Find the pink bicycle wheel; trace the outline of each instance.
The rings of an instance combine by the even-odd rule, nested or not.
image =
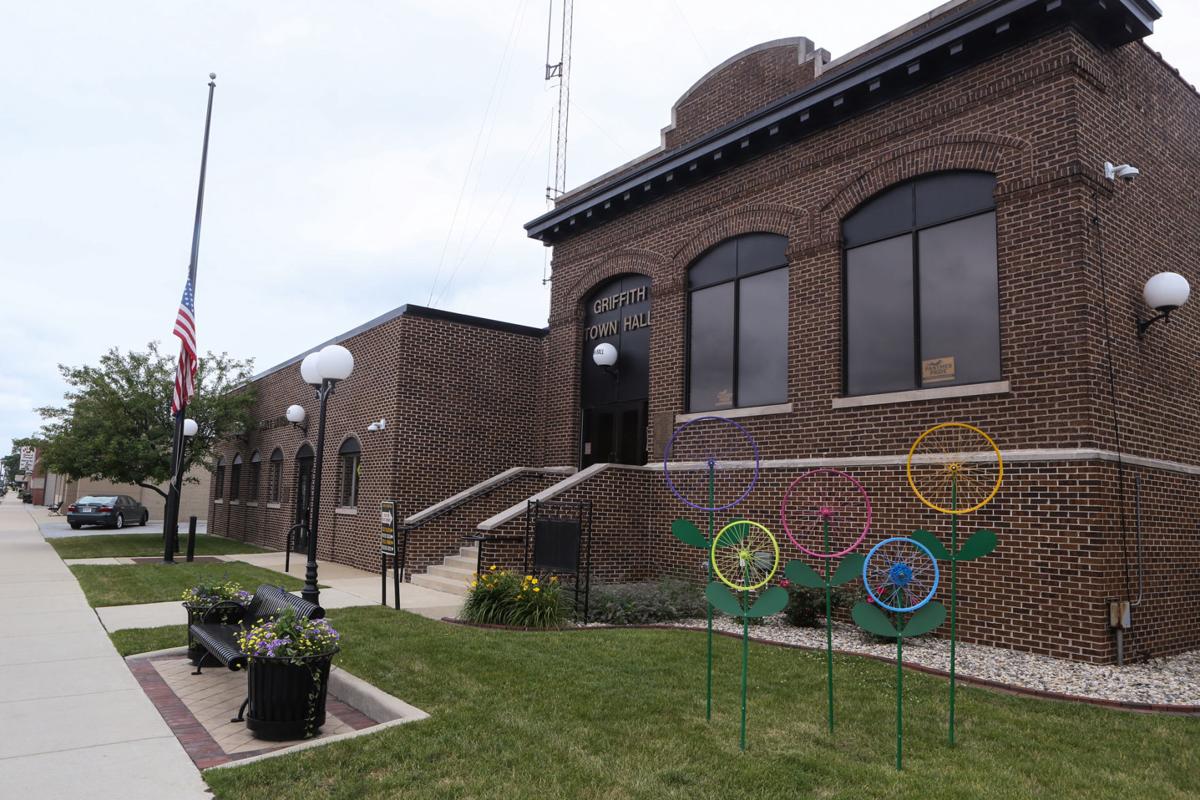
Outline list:
[[[781,506],[781,524],[788,538],[801,552],[816,558],[831,559],[841,557],[851,552],[865,539],[870,528],[872,513],[869,497],[861,482],[847,473],[831,468],[818,468],[805,473],[792,482],[785,493]],[[828,548],[826,548],[826,526],[828,526]],[[842,549],[833,549],[851,542]]]

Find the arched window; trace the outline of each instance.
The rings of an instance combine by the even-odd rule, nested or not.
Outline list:
[[[261,455],[256,449],[251,455],[248,479],[248,487],[247,496],[248,502],[257,503],[260,485],[261,471]]]
[[[351,437],[344,441],[338,451],[340,467],[339,474],[339,506],[346,507],[357,507],[359,481],[361,468],[361,446],[357,439]]]
[[[230,483],[229,496],[231,501],[240,499],[240,491],[241,475],[243,460],[240,453],[235,455],[232,464],[230,472]]]
[[[269,475],[268,502],[273,503],[281,503],[282,479],[282,470],[283,454],[281,449],[277,447],[271,454],[269,464]]]
[[[927,176],[892,187],[865,203],[843,221],[844,263],[844,390],[849,396],[1001,380],[994,175],[976,172],[948,172]]]
[[[224,457],[220,457],[217,462],[215,472],[215,479],[214,498],[219,500],[224,498],[224,481],[226,465]]]
[[[755,233],[726,240],[704,254],[689,268],[688,359],[688,410],[703,411],[777,404],[787,401],[788,274],[786,253],[787,238],[777,234]]]

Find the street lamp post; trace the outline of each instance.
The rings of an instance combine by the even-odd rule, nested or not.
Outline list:
[[[300,370],[303,380],[315,388],[319,407],[317,441],[312,489],[311,519],[307,542],[307,558],[304,587],[301,591],[301,598],[319,606],[319,592],[317,585],[316,547],[319,524],[324,442],[326,425],[326,410],[329,397],[334,391],[338,381],[346,379],[353,372],[354,360],[352,354],[345,348],[339,345],[328,345],[318,352],[311,353],[303,359]]]
[[[179,461],[173,465],[171,482],[176,498],[180,497],[181,493],[183,474],[183,465],[186,460],[186,448],[188,443],[197,433],[198,425],[194,419],[185,418],[182,425],[183,441],[179,449]],[[177,547],[178,528],[168,524],[164,525],[164,553],[163,562],[174,564],[174,553]]]

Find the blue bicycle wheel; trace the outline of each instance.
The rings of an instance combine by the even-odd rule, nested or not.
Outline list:
[[[879,607],[891,612],[904,613],[915,611],[930,601],[936,592],[940,575],[936,560],[928,549],[917,541],[904,537],[893,537],[880,542],[869,551],[863,566],[863,580],[868,595]]]

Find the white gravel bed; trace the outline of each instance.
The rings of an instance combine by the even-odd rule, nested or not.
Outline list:
[[[1175,656],[1121,667],[1078,663],[1050,657],[959,641],[956,650],[956,673],[1024,688],[1122,702],[1200,706],[1200,650]],[[781,614],[751,625],[749,636],[753,638],[825,650],[825,628],[794,628]],[[927,636],[904,642],[904,662],[949,671],[949,640]],[[872,643],[855,625],[835,624],[833,632],[834,650],[875,655],[894,660],[896,649],[894,643]],[[714,617],[714,629],[741,635],[741,622],[727,617]],[[706,619],[690,619],[665,624],[677,627],[705,629]]]

